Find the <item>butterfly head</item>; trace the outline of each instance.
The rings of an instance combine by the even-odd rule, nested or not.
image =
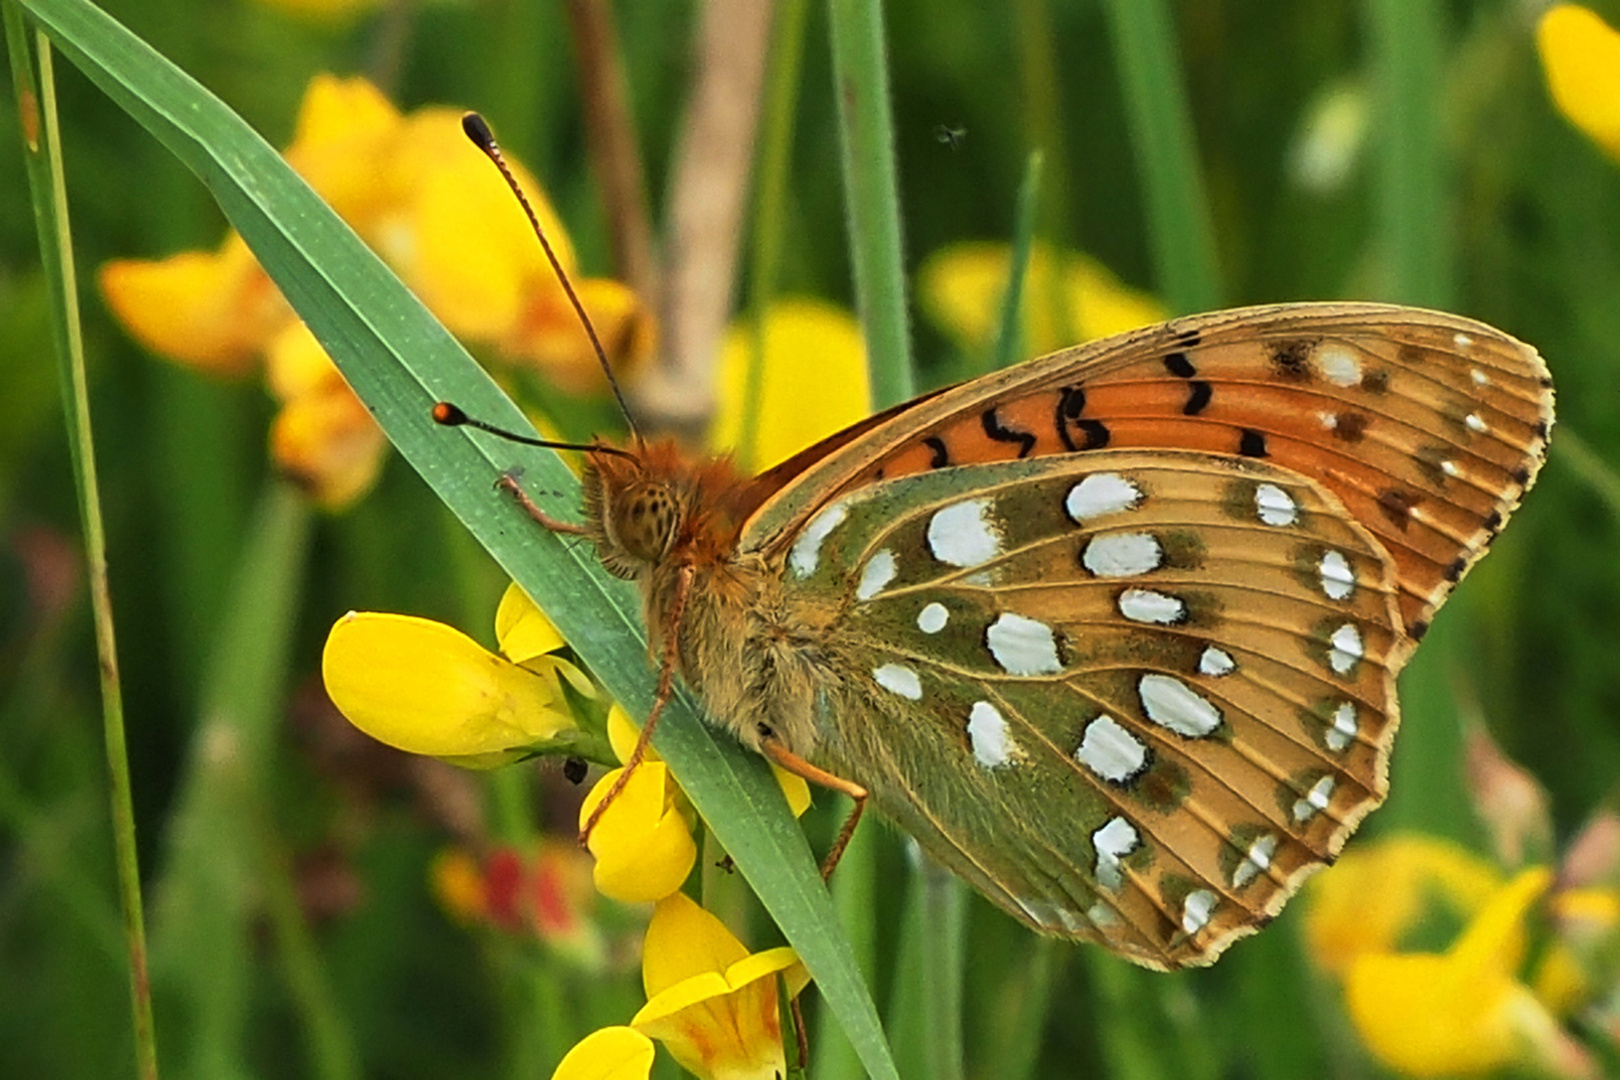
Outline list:
[[[683,532],[688,516],[690,493],[678,455],[663,445],[655,444],[633,454],[597,451],[588,455],[583,477],[586,520],[606,568],[617,576],[633,580],[643,577],[669,558]]]
[[[606,568],[617,576],[632,580],[646,579],[658,567],[679,561],[718,562],[734,544],[737,531],[736,516],[726,498],[740,488],[739,478],[727,459],[694,464],[673,441],[653,441],[629,451],[600,447],[587,454],[582,478],[586,524]]]

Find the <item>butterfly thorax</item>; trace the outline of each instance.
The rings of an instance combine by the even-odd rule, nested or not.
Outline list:
[[[823,645],[832,612],[818,613],[817,605],[793,604],[762,556],[738,552],[739,499],[747,483],[726,458],[695,463],[670,442],[651,443],[632,454],[597,452],[588,456],[583,478],[585,525],[607,570],[638,584],[644,596],[645,615],[654,654],[670,632],[677,637],[679,671],[703,700],[710,719],[756,751],[764,737],[773,737],[795,753],[811,756],[818,741],[812,718],[816,696],[826,685],[832,665]]]

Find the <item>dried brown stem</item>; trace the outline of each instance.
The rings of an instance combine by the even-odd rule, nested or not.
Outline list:
[[[645,176],[634,123],[629,106],[625,70],[608,0],[568,0],[567,7],[577,57],[592,167],[601,189],[611,233],[616,272],[653,311],[659,308],[660,275],[649,218]]]
[[[752,169],[774,4],[763,0],[709,0],[703,7],[694,67],[697,77],[683,120],[672,169],[666,228],[666,264],[660,316],[664,335],[661,362],[636,389],[639,411],[651,424],[696,434],[706,422],[714,406],[713,372],[721,336],[732,309],[738,255]]]

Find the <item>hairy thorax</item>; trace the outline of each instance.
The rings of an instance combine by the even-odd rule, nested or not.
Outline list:
[[[771,735],[787,749],[806,758],[815,758],[820,738],[816,719],[817,701],[834,688],[836,665],[832,656],[831,613],[785,597],[780,574],[772,574],[757,556],[744,556],[731,561],[697,567],[679,632],[679,665],[684,678],[702,700],[712,721],[732,732],[745,746],[758,751],[762,740]],[[648,626],[665,627],[674,572],[657,571],[646,583]]]

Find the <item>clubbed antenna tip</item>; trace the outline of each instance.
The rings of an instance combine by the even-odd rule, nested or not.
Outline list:
[[[466,112],[461,120],[464,133],[495,165],[522,208],[580,322],[588,337],[609,386],[638,445],[642,442],[639,429],[609,364],[606,353],[594,327],[548,239],[538,217],[504,158],[487,122],[477,112]]]
[[[463,131],[471,141],[487,154],[492,154],[497,150],[493,134],[487,123],[479,113],[468,111],[462,118]]]
[[[432,408],[432,419],[438,424],[451,427],[464,425],[469,422],[469,418],[462,409],[450,402],[439,401]]]

